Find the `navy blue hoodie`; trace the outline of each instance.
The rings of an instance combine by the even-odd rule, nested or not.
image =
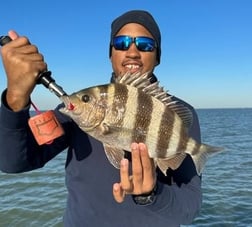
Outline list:
[[[29,106],[18,112],[14,112],[8,109],[5,98],[6,94],[5,91],[2,95],[2,102],[0,110],[0,168],[3,172],[10,173],[17,173],[34,170],[42,167],[49,161],[61,152],[67,149],[66,172],[66,184],[68,192],[67,204],[64,216],[64,226],[69,227],[80,227],[85,226],[98,227],[138,227],[145,226],[172,227],[191,223],[198,213],[201,206],[201,179],[196,173],[195,167],[189,154],[180,167],[176,171],[168,170],[166,177],[157,169],[158,179],[158,189],[155,201],[151,204],[147,205],[138,205],[133,201],[132,196],[128,195],[123,203],[119,204],[114,200],[112,192],[112,184],[120,180],[119,171],[112,166],[106,158],[102,144],[86,134],[70,119],[59,112],[57,107],[54,112],[64,129],[65,135],[55,140],[52,144],[39,146],[36,142],[28,126],[29,112]],[[200,132],[197,115],[192,107],[185,103],[184,104],[190,107],[194,115],[194,122],[190,130],[190,135],[200,142]]]

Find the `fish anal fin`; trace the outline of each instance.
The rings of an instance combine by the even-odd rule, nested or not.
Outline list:
[[[111,146],[107,144],[104,144],[104,147],[105,153],[109,161],[115,168],[119,169],[120,167],[120,163],[121,161],[124,157],[124,151],[121,149]]]
[[[104,123],[100,126],[102,126],[101,129],[103,135],[110,133],[111,130],[110,129],[109,125],[105,123]]]
[[[158,160],[156,161],[158,166],[165,176],[166,176],[166,172],[168,168],[171,168],[173,170],[177,169],[182,163],[186,156],[186,153],[181,153],[171,158],[160,159],[156,159]]]

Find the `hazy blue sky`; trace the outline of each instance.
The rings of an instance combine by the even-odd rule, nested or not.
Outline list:
[[[5,35],[9,29],[14,29],[22,35],[28,36],[33,44],[37,45],[47,61],[48,66],[57,82],[69,93],[93,85],[107,83],[111,73],[111,67],[108,52],[110,29],[111,21],[125,11],[133,9],[144,9],[150,11],[159,23],[162,34],[162,53],[161,64],[156,68],[155,72],[164,87],[177,96],[184,99],[197,108],[228,107],[252,107],[252,0],[172,0],[154,1],[148,0],[122,1],[110,0],[104,1],[100,0],[84,1],[59,1],[47,0],[39,1],[23,0],[1,1],[0,24],[0,34]],[[32,99],[40,109],[50,109],[59,103],[59,99],[40,85],[33,94]],[[0,91],[6,87],[6,81],[2,65],[0,65]]]

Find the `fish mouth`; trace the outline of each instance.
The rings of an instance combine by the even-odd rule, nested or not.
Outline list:
[[[73,120],[83,131],[87,132],[91,131],[95,128],[100,124],[100,121],[96,121],[92,120],[92,116],[91,114],[93,111],[97,109],[95,107],[90,111],[91,113],[86,112],[84,110],[82,106],[77,104],[79,103],[77,102],[73,102],[74,100],[73,98],[66,95],[59,98],[61,99],[61,100],[65,106],[59,109],[60,112],[68,116],[73,119]],[[83,114],[83,110],[85,113],[85,115],[87,119],[84,119],[80,116]]]
[[[65,95],[60,98],[64,104],[65,105],[64,109],[66,112],[74,110],[74,108],[75,108],[73,104],[70,100],[69,96]]]

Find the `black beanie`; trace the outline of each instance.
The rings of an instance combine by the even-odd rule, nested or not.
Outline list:
[[[140,10],[133,10],[125,13],[120,16],[113,21],[111,25],[111,35],[110,42],[109,57],[111,57],[112,41],[115,36],[123,26],[129,23],[137,23],[145,27],[152,35],[157,44],[157,60],[158,64],[160,63],[161,49],[161,36],[159,28],[156,22],[150,13],[146,11]]]

